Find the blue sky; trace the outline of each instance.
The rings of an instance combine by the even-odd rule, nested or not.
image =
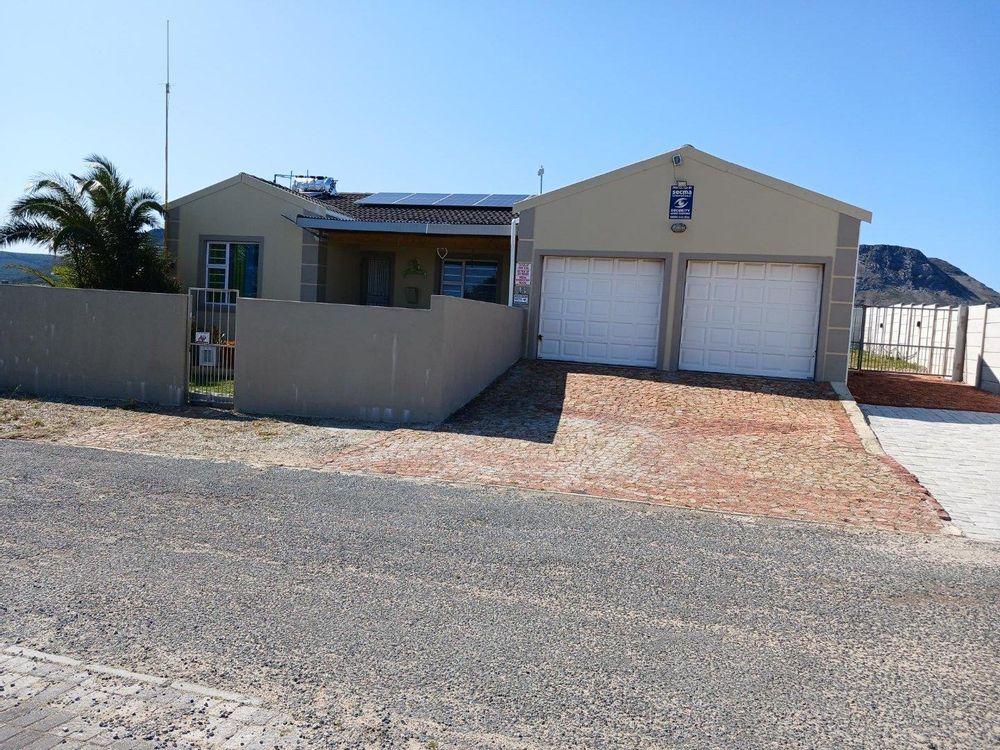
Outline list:
[[[94,151],[109,155],[135,182],[162,189],[164,20],[172,19],[171,192],[174,198],[244,170],[266,177],[292,169],[335,176],[343,189],[533,193],[539,164],[545,163],[547,190],[689,143],[729,160],[873,210],[874,224],[863,227],[862,241],[909,245],[948,260],[1000,289],[1000,2],[805,3],[390,2],[176,2],[13,3],[4,7],[5,40],[0,52],[6,114],[0,121],[0,204],[4,209],[38,170],[78,170],[82,156]]]

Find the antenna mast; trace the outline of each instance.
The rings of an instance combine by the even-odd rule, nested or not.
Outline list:
[[[168,18],[166,22],[166,71],[165,94],[165,120],[164,143],[164,207],[167,211],[164,220],[164,251],[168,252],[169,215],[168,211],[169,195],[169,108],[170,86],[170,23]]]

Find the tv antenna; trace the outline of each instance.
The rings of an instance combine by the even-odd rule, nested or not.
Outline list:
[[[163,246],[165,252],[168,248],[169,216],[168,210],[169,196],[169,108],[170,86],[170,23],[169,18],[166,22],[166,70],[165,93],[165,119],[164,142],[164,206],[165,212],[164,221]]]

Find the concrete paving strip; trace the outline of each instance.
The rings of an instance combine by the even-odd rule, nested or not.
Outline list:
[[[845,382],[831,382],[831,386],[848,416],[865,450],[874,455],[886,455],[885,451],[881,445],[876,434],[870,425],[864,413],[858,405]]]
[[[1000,484],[1000,415],[980,412],[864,405],[863,411],[890,455],[919,479],[950,514],[955,524],[969,537],[981,541],[1000,542],[1000,495],[996,489]]]

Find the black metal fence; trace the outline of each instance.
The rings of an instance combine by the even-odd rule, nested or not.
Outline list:
[[[948,377],[954,376],[962,325],[961,308],[929,305],[897,305],[885,307],[864,306],[855,308],[852,320],[849,367],[853,370],[918,373]]]

